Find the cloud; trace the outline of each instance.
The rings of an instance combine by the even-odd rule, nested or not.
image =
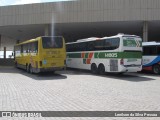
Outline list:
[[[37,3],[41,3],[43,1],[39,0],[17,0],[11,5],[24,4]]]

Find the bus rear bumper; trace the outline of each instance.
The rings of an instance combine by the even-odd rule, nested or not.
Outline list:
[[[142,66],[136,67],[138,66],[134,67],[125,67],[120,71],[123,72],[137,72],[142,70]]]
[[[34,73],[46,72],[50,72],[54,71],[52,72],[57,71],[65,70],[67,68],[65,67],[52,67],[50,68],[40,68],[36,69],[35,67],[34,71],[33,69]]]

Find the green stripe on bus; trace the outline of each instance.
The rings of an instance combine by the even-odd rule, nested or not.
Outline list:
[[[132,57],[137,58],[142,58],[142,53],[140,52],[122,52],[121,54],[122,56],[120,57],[129,58],[134,58]]]
[[[85,53],[85,58],[88,58],[88,54],[90,53]]]
[[[94,58],[142,58],[142,53],[140,52],[102,52],[98,53],[94,53]]]
[[[81,58],[81,53],[68,53],[67,56],[69,58]]]
[[[142,58],[142,53],[140,52],[95,52],[94,54],[94,58]],[[81,58],[81,53],[68,53],[67,56],[69,58]],[[90,52],[86,53],[85,54],[85,58],[87,58],[89,53]]]

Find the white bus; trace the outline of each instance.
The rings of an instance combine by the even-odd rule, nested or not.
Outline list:
[[[66,63],[68,68],[74,68],[90,70],[94,73],[97,73],[102,74],[105,72],[121,73],[128,72],[134,72],[141,71],[142,67],[142,39],[138,36],[133,35],[117,34],[119,35],[109,37],[99,38],[90,38],[79,40],[76,42],[67,43],[66,45],[67,49],[67,58]]]
[[[156,74],[160,74],[160,43],[156,42],[144,42],[142,43],[143,47],[143,70],[151,71]]]

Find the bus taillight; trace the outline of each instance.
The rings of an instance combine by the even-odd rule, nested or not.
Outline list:
[[[120,61],[120,65],[124,65],[124,60],[123,57]]]

